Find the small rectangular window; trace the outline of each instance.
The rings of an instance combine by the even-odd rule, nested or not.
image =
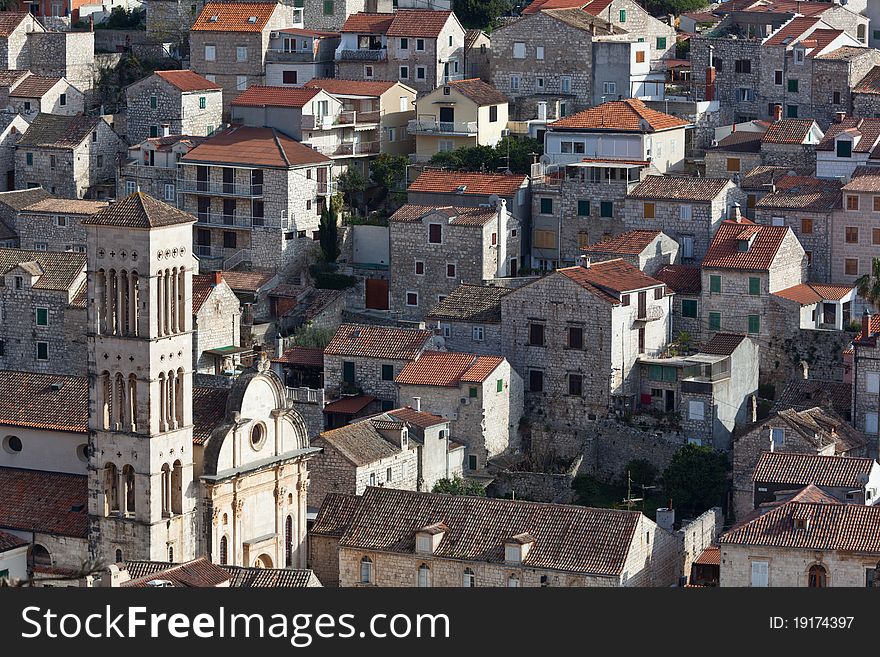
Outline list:
[[[411,291],[406,293],[406,305],[413,307],[419,305],[418,298],[418,293]]]
[[[424,275],[425,271],[425,263],[422,261],[415,261],[414,266],[416,275]]]
[[[844,269],[846,275],[858,275],[859,271],[859,262],[857,258],[846,258],[844,261]]]
[[[590,200],[578,200],[577,205],[577,212],[579,216],[590,216]]]
[[[709,312],[709,328],[716,331],[721,329],[721,312]]]
[[[583,328],[570,326],[568,329],[568,347],[571,349],[583,349]]]
[[[36,359],[40,361],[45,361],[49,360],[49,346],[48,342],[36,342]]]
[[[689,299],[682,299],[682,316],[689,318],[697,318],[697,300]]]
[[[420,38],[419,37],[416,41],[416,50],[419,51],[424,51],[425,49],[425,43],[424,39]]]
[[[667,38],[665,37],[657,37],[656,40],[656,49],[661,50],[662,50],[666,49],[667,45]]]
[[[627,14],[626,10],[625,9],[621,9],[620,11],[619,9],[619,22],[623,23],[626,22]]]
[[[206,97],[203,96],[199,98],[199,109],[206,109]]]
[[[324,0],[323,5],[323,14],[326,16],[330,16],[334,14],[334,0]]]
[[[760,315],[748,315],[748,333],[760,333]]]
[[[536,323],[529,323],[529,340],[528,344],[532,346],[544,346],[545,342],[544,329],[544,324]]]
[[[568,374],[568,394],[574,396],[582,396],[583,392],[583,377],[579,374]]]
[[[428,242],[434,244],[442,244],[442,224],[429,224],[429,236]]]
[[[812,218],[802,218],[801,223],[801,234],[812,234],[813,230],[813,222]]]
[[[859,195],[846,195],[846,209],[850,211],[859,211]]]
[[[643,205],[643,217],[646,219],[655,219],[655,204],[652,202],[644,202]]]
[[[543,214],[553,214],[553,198],[540,198],[540,212]]]
[[[799,79],[789,78],[788,81],[787,88],[788,92],[797,93],[799,88]]]
[[[504,388],[504,380],[502,379],[497,379],[496,382],[496,393],[500,393],[503,392]]]
[[[845,242],[851,244],[857,244],[859,241],[859,227],[845,227]]]
[[[721,293],[722,289],[722,277],[719,275],[710,275],[710,293]]]
[[[157,98],[154,94],[149,97],[149,105],[151,109],[157,109]]]
[[[749,295],[756,296],[760,295],[761,291],[761,281],[759,277],[749,277]]]
[[[49,320],[49,315],[48,308],[42,307],[38,307],[35,311],[35,322],[37,326],[48,326]]]
[[[727,157],[726,160],[726,172],[741,172],[741,159],[736,157]]]
[[[600,201],[600,217],[605,218],[609,218],[613,217],[613,201]]]
[[[478,394],[479,392],[477,387],[475,386],[470,386],[469,389],[469,398],[473,399],[478,398]]]
[[[484,339],[484,326],[473,326],[472,329],[472,336],[473,340],[479,342]]]
[[[447,278],[456,278],[456,265],[453,263],[447,263],[446,268],[446,274]]]
[[[529,392],[543,392],[543,370],[533,370],[535,369],[529,371]]]
[[[381,367],[381,377],[383,381],[394,381],[394,369],[393,365],[389,364],[383,364]]]

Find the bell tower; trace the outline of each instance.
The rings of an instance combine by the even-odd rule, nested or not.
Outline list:
[[[88,346],[90,395],[89,418],[89,556],[110,563],[120,560],[184,561],[195,557],[197,483],[193,481],[192,375],[192,278],[195,262],[191,253],[193,216],[138,192],[82,221],[88,231]]]

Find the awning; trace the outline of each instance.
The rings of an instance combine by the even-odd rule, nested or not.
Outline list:
[[[252,350],[251,348],[234,346],[225,346],[206,350],[205,349],[204,353],[220,356],[226,356],[238,354]]]

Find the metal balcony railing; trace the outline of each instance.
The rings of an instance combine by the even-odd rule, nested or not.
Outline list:
[[[222,196],[230,196],[254,198],[263,196],[263,184],[232,183],[183,179],[177,179],[178,190],[185,193],[208,194]]]
[[[354,156],[378,154],[380,150],[380,142],[375,141],[369,142],[345,142],[334,145],[326,146],[318,144],[306,144],[315,150],[330,157],[350,157]],[[325,192],[320,191],[321,183],[319,183],[319,189],[318,194],[322,196]]]
[[[357,112],[352,110],[350,111],[343,111],[334,116],[328,115],[322,116],[304,115],[301,120],[301,128],[304,130],[326,130],[344,126],[350,126],[379,123],[380,112]]]
[[[287,221],[286,217],[279,218],[277,217],[255,216],[207,212],[195,212],[197,224],[216,226],[224,226],[238,228],[269,227],[272,228],[285,228]]]
[[[271,49],[266,50],[266,61],[272,63],[310,63],[315,61],[315,53],[311,50],[297,50]]]
[[[348,60],[359,61],[383,61],[387,60],[387,48],[379,49],[364,49],[342,50],[337,50],[334,58],[338,61]]]
[[[478,126],[477,122],[445,122],[427,119],[416,119],[408,122],[408,132],[411,134],[437,134],[460,135],[476,135],[478,132]]]

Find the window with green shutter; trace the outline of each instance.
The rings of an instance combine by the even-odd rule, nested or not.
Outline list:
[[[577,212],[579,216],[588,216],[590,213],[590,200],[578,200],[577,208]]]
[[[797,93],[799,88],[799,80],[789,78],[787,85],[788,92]]]
[[[353,384],[355,379],[355,362],[345,361],[343,363],[343,381],[347,383]]]
[[[157,109],[157,97],[155,96],[150,96],[149,100],[149,104],[151,109]]]
[[[682,317],[695,318],[697,317],[697,301],[692,299],[682,299]]]
[[[843,158],[847,158],[851,157],[852,151],[852,142],[848,139],[839,139],[836,143],[836,153],[837,157]]]
[[[626,22],[627,15],[625,9],[621,9],[620,11],[619,9],[619,20],[621,23]]]
[[[199,108],[202,109],[206,109],[206,98],[204,97],[199,97]]]
[[[787,118],[798,118],[798,105],[787,105],[787,113],[786,111]]]
[[[333,0],[324,0],[323,5],[323,11],[324,15],[334,15],[334,4]]]
[[[720,293],[722,288],[722,280],[720,275],[710,275],[710,293]]]
[[[667,41],[667,37],[657,37],[656,42],[656,47],[658,50],[662,50],[666,48]]]
[[[660,365],[650,365],[649,370],[649,376],[650,380],[657,381],[662,381],[663,375],[663,367]]]
[[[748,333],[760,333],[760,315],[748,315]]]
[[[469,388],[469,397],[472,398],[476,398],[478,395],[478,388],[474,386],[473,386]]]
[[[381,376],[383,381],[392,381],[394,378],[394,370],[393,365],[389,364],[383,364],[381,370]]]
[[[759,277],[749,277],[749,295],[756,296],[760,295],[760,284],[761,282]]]
[[[500,393],[502,392],[504,387],[504,383],[503,379],[498,379],[496,382],[496,392]]]
[[[721,330],[721,312],[709,312],[709,326],[710,330]]]
[[[613,217],[613,201],[601,201],[600,208],[600,216],[604,218],[608,218]]]
[[[35,321],[37,326],[48,326],[48,308],[37,308]]]
[[[553,214],[553,198],[540,198],[540,212],[543,214]]]

